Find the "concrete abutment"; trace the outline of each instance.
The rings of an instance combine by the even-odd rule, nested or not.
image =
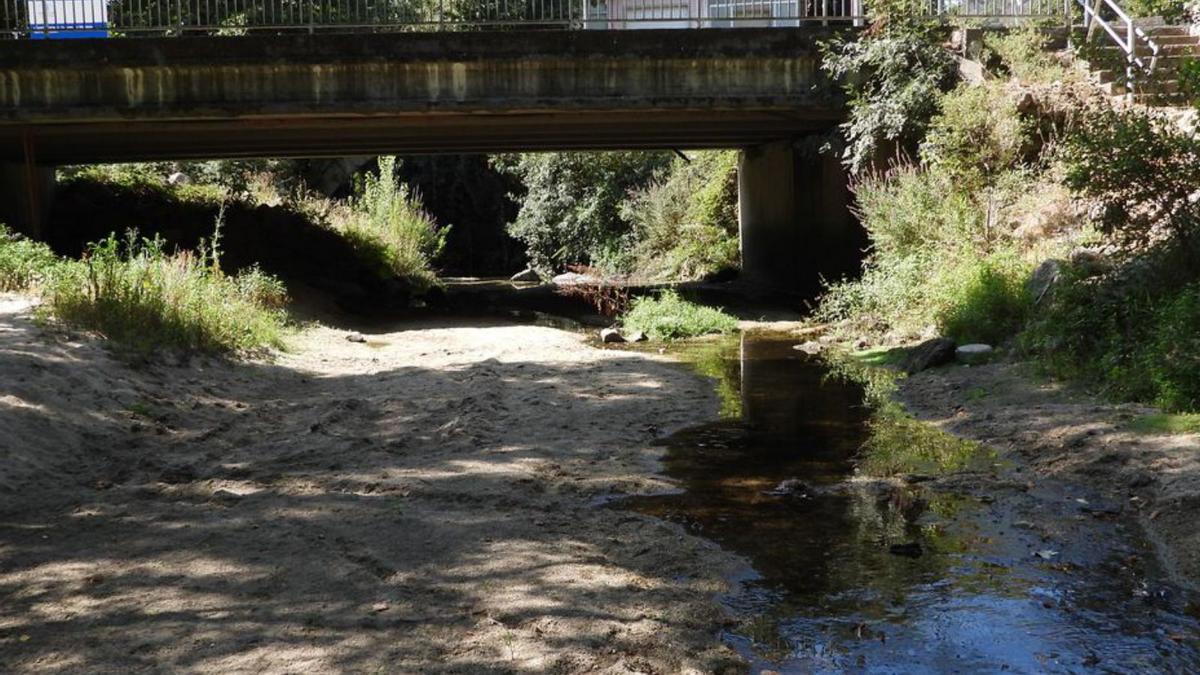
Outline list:
[[[47,229],[48,217],[54,194],[56,173],[55,167],[15,162],[0,162],[0,222],[11,229],[36,239],[45,240],[48,234]]]
[[[743,279],[753,284],[774,289],[810,294],[818,290],[820,278],[835,278],[856,269],[865,239],[852,211],[848,176],[836,151],[830,148],[828,138],[813,136],[794,140],[776,141],[743,149],[740,156],[738,177],[740,241]]]

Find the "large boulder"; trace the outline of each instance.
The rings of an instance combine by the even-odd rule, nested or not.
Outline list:
[[[552,278],[552,283],[558,286],[585,285],[599,285],[604,281],[598,277],[591,275],[572,272],[567,272],[562,274],[557,275]]]
[[[906,373],[912,374],[951,362],[955,357],[956,342],[950,338],[936,337],[925,341],[911,348],[901,364]]]
[[[1044,261],[1036,268],[1027,283],[1026,290],[1035,303],[1039,303],[1052,292],[1054,286],[1060,278],[1063,266],[1059,260],[1049,259]]]

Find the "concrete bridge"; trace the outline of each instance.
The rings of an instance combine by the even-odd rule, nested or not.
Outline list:
[[[844,258],[853,222],[848,210],[846,182],[835,157],[815,151],[844,115],[837,89],[821,76],[816,42],[829,34],[822,28],[740,28],[736,29],[528,31],[356,34],[302,34],[54,41],[0,40],[0,218],[37,234],[53,189],[55,164],[245,157],[293,157],[632,148],[742,148],[740,191],[744,272],[752,279],[776,286],[796,286]]]

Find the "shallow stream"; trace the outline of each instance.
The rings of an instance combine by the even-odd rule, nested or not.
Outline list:
[[[1200,629],[1194,596],[1165,582],[1150,551],[1120,507],[1078,488],[1030,476],[1022,466],[994,460],[987,449],[966,445],[926,425],[880,418],[885,412],[864,403],[864,387],[832,376],[827,368],[793,348],[795,338],[751,334],[720,341],[674,345],[669,350],[715,381],[722,398],[722,419],[672,435],[666,442],[665,472],[679,484],[679,492],[623,500],[618,506],[671,520],[745,558],[748,566],[725,601],[738,621],[723,637],[754,664],[753,671],[910,673],[933,672],[1200,672]],[[864,467],[892,467],[907,479],[872,477]]]

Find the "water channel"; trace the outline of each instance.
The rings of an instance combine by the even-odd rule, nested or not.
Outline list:
[[[725,602],[737,621],[723,637],[762,671],[905,673],[940,672],[1200,672],[1199,627],[1194,596],[1165,582],[1137,529],[1112,511],[1094,508],[1103,498],[1074,487],[1030,476],[1024,467],[995,460],[984,447],[968,446],[926,425],[900,427],[878,418],[884,412],[864,402],[864,388],[793,348],[794,337],[752,334],[718,341],[674,345],[668,350],[714,380],[722,399],[722,419],[674,434],[666,442],[665,472],[679,484],[678,492],[627,499],[616,506],[671,520],[743,557],[748,565]],[[954,459],[948,466],[921,466],[915,480],[871,477],[864,467],[903,466],[903,455],[913,452]],[[928,454],[942,436],[948,452]],[[941,470],[952,470],[954,479],[938,479]]]

